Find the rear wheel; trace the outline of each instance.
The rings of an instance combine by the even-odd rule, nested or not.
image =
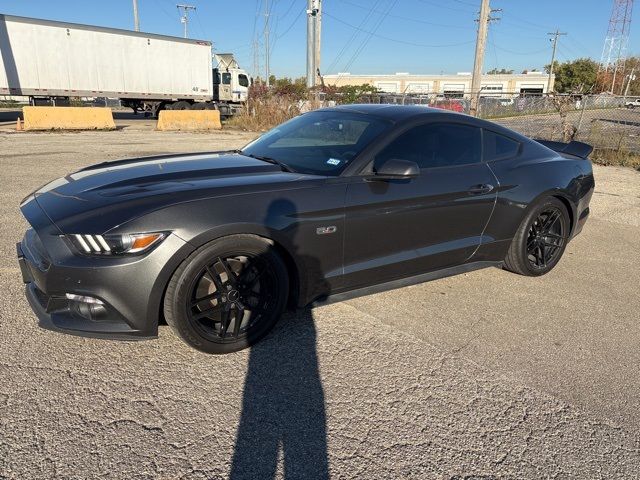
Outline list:
[[[270,331],[285,309],[289,285],[286,267],[280,256],[269,243],[258,237],[249,235],[235,235],[211,242],[193,253],[175,272],[167,288],[164,305],[164,311],[167,322],[186,343],[203,352],[219,354],[240,350],[254,344]]]
[[[569,214],[564,204],[558,198],[550,197],[541,202],[527,214],[513,239],[505,260],[505,267],[513,272],[529,276],[537,276],[545,274],[555,267],[563,254],[568,240],[570,224]]]
[[[170,109],[173,110],[187,110],[191,109],[191,103],[190,103],[186,101],[179,101],[172,104]]]

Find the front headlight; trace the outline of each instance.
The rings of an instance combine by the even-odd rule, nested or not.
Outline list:
[[[153,233],[125,234],[91,235],[85,234],[74,234],[65,236],[80,252],[90,255],[114,255],[137,254],[150,250],[154,246],[158,244],[167,236],[167,232],[155,232]]]

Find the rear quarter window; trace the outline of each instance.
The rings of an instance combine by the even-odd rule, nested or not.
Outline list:
[[[484,161],[487,162],[514,157],[520,152],[521,143],[511,138],[494,132],[489,130],[484,130],[483,135],[483,153]]]

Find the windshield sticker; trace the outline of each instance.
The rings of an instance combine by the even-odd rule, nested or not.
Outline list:
[[[338,165],[342,162],[340,161],[342,160],[331,158],[327,160],[326,163],[332,165]]]

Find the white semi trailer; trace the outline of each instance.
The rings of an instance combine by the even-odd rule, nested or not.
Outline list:
[[[27,96],[31,105],[68,105],[70,97],[104,97],[120,99],[124,106],[154,114],[163,109],[219,109],[223,118],[237,113],[247,98],[250,79],[229,54],[218,57],[218,68],[212,68],[212,53],[211,42],[133,31],[5,15],[0,15],[0,95]]]

